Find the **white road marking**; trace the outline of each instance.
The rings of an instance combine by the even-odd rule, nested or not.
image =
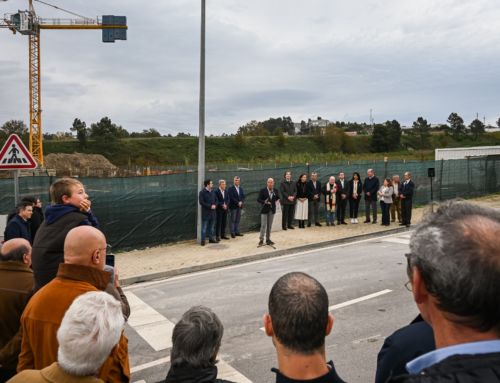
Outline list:
[[[400,232],[395,234],[386,235],[378,237],[374,237],[362,240],[329,246],[295,253],[281,256],[268,258],[261,260],[254,261],[228,266],[186,274],[154,281],[137,283],[129,286],[125,286],[122,290],[132,290],[140,288],[146,288],[154,285],[163,284],[180,280],[222,271],[245,267],[268,262],[273,261],[286,259],[317,252],[364,243],[387,239],[392,237],[401,236]]]
[[[160,365],[169,363],[170,361],[170,356],[163,358],[153,361],[140,365],[132,367],[131,369],[131,373],[135,373],[152,367]]]
[[[133,293],[127,290],[126,294],[131,310],[131,314],[128,321],[128,325],[134,329],[155,351],[161,351],[169,348],[173,345],[171,341],[174,324],[140,299]]]
[[[338,309],[355,304],[361,302],[381,296],[391,292],[393,291],[389,289],[385,289],[374,293],[357,298],[340,303],[329,307],[329,311],[332,311]],[[264,327],[261,327],[260,330],[263,331],[265,330]]]
[[[382,239],[383,242],[388,242],[393,243],[404,244],[409,245],[410,241],[410,239],[409,238],[405,238],[393,237],[395,238],[390,238]]]
[[[138,381],[133,382],[135,383],[146,383],[146,381],[142,380]]]

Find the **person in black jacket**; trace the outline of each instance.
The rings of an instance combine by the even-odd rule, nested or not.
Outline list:
[[[276,212],[276,202],[280,200],[278,190],[274,188],[274,182],[273,178],[268,178],[267,183],[267,187],[260,190],[257,202],[262,205],[260,213],[261,221],[259,244],[257,245],[262,246],[264,243],[264,237],[265,237],[267,245],[274,245],[270,237],[274,216]]]
[[[491,208],[456,200],[446,202],[439,206],[436,212],[427,214],[413,233],[410,242],[410,253],[406,255],[407,261],[407,272],[415,302],[425,321],[431,324],[437,349],[427,353],[407,363],[406,368],[409,374],[392,377],[389,382],[420,383],[449,382],[459,383],[500,382],[500,293],[500,218],[500,212]]]
[[[6,226],[4,233],[4,240],[7,241],[11,239],[18,238],[23,238],[27,240],[32,244],[31,225],[29,221],[32,216],[33,212],[33,206],[31,202],[21,202],[16,208],[17,214],[9,220]]]
[[[280,189],[281,197],[280,197],[282,209],[282,226],[283,230],[294,229],[293,224],[294,214],[297,192],[296,183],[292,181],[291,171],[286,171],[284,175],[284,179],[280,185]]]
[[[171,365],[164,383],[232,383],[228,381],[217,379],[218,371],[216,364],[217,362],[217,355],[220,348],[223,335],[223,326],[219,318],[213,311],[206,307],[202,306],[194,306],[184,313],[179,321],[174,327],[172,335]]]
[[[370,207],[373,215],[372,225],[377,223],[377,193],[380,187],[379,180],[375,175],[373,169],[367,169],[367,176],[363,183],[363,189],[365,196],[365,209],[366,219],[363,223],[370,223]]]
[[[337,208],[336,212],[337,216],[337,222],[340,226],[340,224],[346,225],[345,218],[345,214],[347,205],[348,197],[348,183],[345,177],[345,172],[340,172],[338,178],[336,182],[337,186],[337,194],[336,198],[337,202]]]
[[[349,211],[352,224],[358,224],[358,216],[359,204],[361,199],[362,191],[362,184],[359,172],[354,172],[351,180],[349,181],[348,186]]]
[[[313,223],[317,226],[322,226],[320,222],[319,213],[320,197],[322,193],[321,183],[318,179],[318,175],[317,172],[311,172],[311,179],[307,183],[307,192],[309,201],[308,212],[308,227],[310,227]]]
[[[299,228],[305,228],[305,222],[308,217],[308,201],[307,178],[307,174],[301,174],[297,182],[297,193],[296,200],[297,200],[295,212],[295,219],[298,220]]]
[[[216,214],[217,200],[214,192],[212,191],[213,183],[210,179],[204,180],[204,188],[199,193],[199,203],[202,209],[202,217],[201,240],[201,246],[204,246],[207,235],[209,239],[209,243],[218,243],[214,237],[214,229],[216,218]]]
[[[411,178],[411,172],[405,172],[404,175],[405,180],[401,186],[400,196],[402,221],[401,226],[405,226],[410,227],[411,223],[412,209],[412,205],[414,190],[415,186]]]
[[[245,199],[245,194],[243,189],[240,185],[240,177],[235,176],[233,182],[235,183],[228,189],[229,201],[229,208],[231,220],[230,225],[230,229],[231,237],[234,238],[237,236],[244,236],[240,232],[239,226],[244,203]]]
[[[229,201],[229,195],[226,189],[226,180],[219,180],[219,188],[215,190],[215,194],[217,202],[216,215],[216,241],[220,241],[221,239],[228,240],[230,238],[225,235],[227,220]]]

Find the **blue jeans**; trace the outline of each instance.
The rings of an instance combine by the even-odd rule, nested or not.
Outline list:
[[[203,241],[206,239],[207,233],[207,229],[208,231],[208,237],[210,240],[214,240],[214,235],[215,217],[210,216],[206,219],[202,220],[201,236],[201,240]]]
[[[326,220],[327,224],[334,224],[335,218],[335,210],[330,211],[326,210]]]

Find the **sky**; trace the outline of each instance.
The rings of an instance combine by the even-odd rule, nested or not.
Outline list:
[[[264,120],[270,117],[289,116],[296,122],[319,116],[331,120],[369,122],[371,108],[375,122],[397,119],[403,125],[409,125],[421,115],[432,123],[444,123],[451,112],[459,113],[467,124],[478,115],[492,125],[500,116],[500,10],[497,0],[349,0],[207,0],[206,91],[206,134],[235,133],[238,127],[252,120]],[[41,46],[43,131],[47,132],[68,131],[74,119],[79,118],[89,125],[105,116],[131,132],[153,128],[165,135],[185,132],[194,135],[198,134],[200,0],[131,1],[127,0],[46,0],[51,3],[89,17],[106,14],[125,15],[129,24],[128,40],[107,44],[101,42],[101,31],[42,31]],[[28,38],[0,28],[0,123],[13,119],[28,121]],[[0,15],[27,8],[27,0],[0,1]],[[73,17],[39,3],[35,3],[37,15],[48,18]]]

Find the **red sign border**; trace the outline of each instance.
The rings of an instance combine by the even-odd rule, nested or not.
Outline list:
[[[0,161],[2,160],[5,154],[12,143],[15,142],[23,153],[27,159],[31,163],[23,165],[21,164],[9,165],[2,165],[0,162],[0,170],[5,170],[28,169],[33,169],[37,168],[37,164],[32,155],[25,146],[20,138],[17,134],[11,134],[7,139],[4,145],[0,151]]]

